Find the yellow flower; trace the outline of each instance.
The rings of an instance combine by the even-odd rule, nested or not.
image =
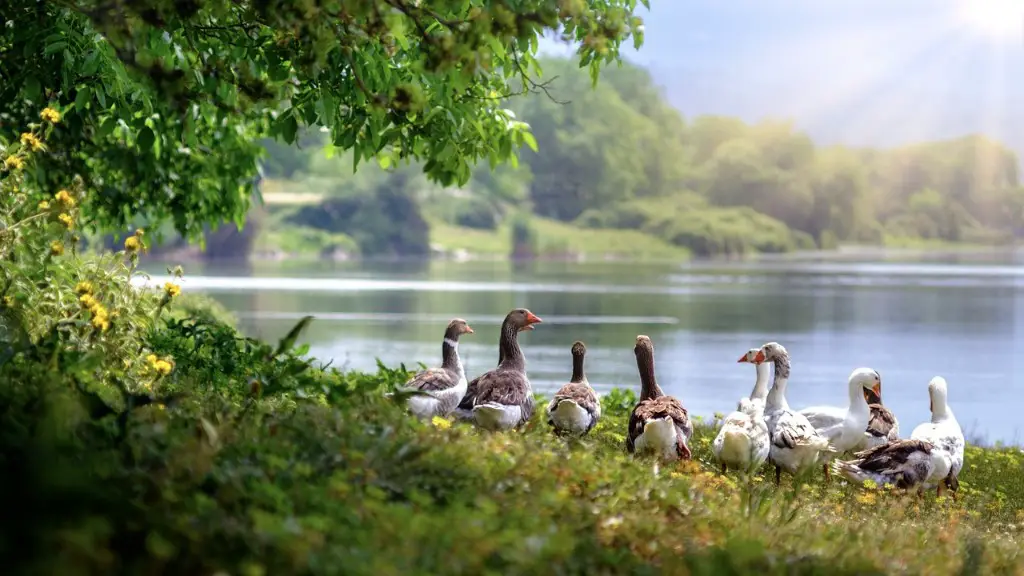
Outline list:
[[[91,282],[85,281],[77,282],[75,290],[77,294],[91,294],[93,290],[93,286]]]
[[[434,416],[431,421],[433,425],[439,429],[444,430],[451,428],[451,421],[447,419],[440,416]]]
[[[43,200],[38,204],[38,208],[40,211],[44,211],[49,210],[50,206],[49,202],[45,200]]]
[[[10,170],[17,170],[23,168],[23,162],[21,158],[17,156],[10,156],[5,159],[4,163],[6,168]]]
[[[73,229],[74,223],[72,218],[69,214],[65,213],[61,213],[58,217],[59,221],[69,230]]]
[[[865,505],[871,505],[875,503],[875,494],[872,492],[861,492],[857,497],[857,501]]]
[[[108,330],[110,325],[106,317],[97,316],[93,318],[91,322],[94,327],[102,332]]]
[[[55,196],[55,200],[65,207],[67,209],[73,208],[76,204],[75,200],[67,190],[61,189]]]
[[[141,248],[141,244],[137,236],[132,236],[125,239],[124,247],[126,251],[132,253],[136,252]]]
[[[159,360],[154,364],[154,368],[157,373],[162,376],[165,376],[170,373],[172,369],[172,365],[168,361],[164,360]]]
[[[91,310],[98,304],[93,296],[88,293],[84,293],[79,299],[81,305],[85,308]]]
[[[134,235],[139,238],[143,237],[145,233],[144,229],[139,228],[135,231]]]
[[[59,122],[61,117],[59,112],[54,109],[50,107],[46,107],[41,111],[40,116],[43,120],[54,124]]]
[[[21,143],[25,146],[29,147],[33,150],[41,150],[43,147],[42,142],[32,133],[27,132],[21,134],[20,139]]]
[[[169,298],[174,298],[175,296],[179,295],[181,290],[179,285],[174,284],[170,282],[166,282],[164,286],[165,293],[167,294]]]
[[[50,254],[54,256],[59,256],[63,254],[64,248],[63,244],[59,241],[53,241],[50,246]]]

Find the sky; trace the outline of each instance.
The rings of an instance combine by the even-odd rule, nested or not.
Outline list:
[[[651,0],[651,12],[641,9],[640,15],[645,19],[646,41],[639,51],[626,50],[626,58],[649,68],[671,102],[687,116],[712,113],[739,116],[751,122],[767,117],[791,119],[822,143],[887,146],[981,132],[1005,141],[1024,156],[1024,0]]]

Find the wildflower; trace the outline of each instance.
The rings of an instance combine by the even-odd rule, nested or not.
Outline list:
[[[9,296],[4,296],[3,298],[3,302],[4,306],[9,308],[13,307],[14,303],[13,297]]]
[[[158,357],[154,354],[151,353],[146,356],[146,362],[151,366],[155,366],[156,362],[158,361]]]
[[[447,419],[440,416],[434,416],[431,421],[433,425],[439,429],[444,430],[448,430],[451,426],[451,422]]]
[[[158,360],[154,365],[155,370],[160,376],[165,376],[170,373],[172,369],[172,365],[168,361],[164,360]]]
[[[45,200],[42,201],[38,203],[38,210],[42,211],[46,211],[49,210],[50,206],[49,202]]]
[[[64,248],[63,244],[59,241],[53,241],[50,246],[50,254],[53,256],[59,256],[63,254]]]
[[[125,250],[130,253],[134,253],[138,251],[141,247],[141,243],[137,236],[131,236],[126,239],[124,245]]]
[[[72,218],[69,214],[65,213],[61,213],[58,217],[59,221],[69,230],[73,229],[74,223]]]
[[[865,505],[871,505],[875,503],[875,494],[872,492],[863,492],[857,496],[857,501]]]
[[[166,282],[164,286],[164,291],[168,298],[173,298],[178,295],[179,295],[181,290],[179,285],[174,284],[170,282]]]
[[[110,327],[109,321],[105,312],[101,307],[99,310],[103,311],[103,314],[95,313],[91,321],[93,327],[101,331],[106,331]]]
[[[76,204],[75,200],[67,190],[61,189],[55,196],[55,200],[67,209],[74,208]]]
[[[34,150],[41,150],[43,147],[42,142],[32,133],[27,132],[21,134],[20,139],[22,145],[26,146]]]
[[[93,290],[93,286],[91,282],[85,281],[81,281],[76,284],[75,291],[76,293],[84,295],[85,294],[91,294]]]
[[[141,238],[143,237],[145,233],[144,229],[140,228],[134,232],[134,236]]]
[[[10,156],[5,159],[4,163],[6,168],[10,170],[20,170],[23,166],[23,162],[21,158],[17,156]]]
[[[46,107],[41,111],[40,116],[43,120],[52,124],[58,123],[61,117],[58,111],[50,107]]]
[[[92,295],[88,293],[84,293],[79,299],[81,306],[91,311],[99,304]]]

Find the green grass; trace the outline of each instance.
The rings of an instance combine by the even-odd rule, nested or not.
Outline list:
[[[690,252],[684,248],[675,246],[649,234],[634,230],[588,229],[549,219],[533,217],[529,220],[538,236],[538,250],[541,256],[581,255],[588,258],[638,258],[652,260],[689,260]],[[506,258],[511,252],[510,228],[505,224],[493,231],[465,228],[434,221],[431,225],[430,242],[446,251],[466,250],[469,254]]]

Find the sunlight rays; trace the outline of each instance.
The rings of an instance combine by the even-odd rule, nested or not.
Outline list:
[[[974,32],[993,40],[1001,41],[1024,40],[1024,0],[960,0],[956,12],[957,21]]]

